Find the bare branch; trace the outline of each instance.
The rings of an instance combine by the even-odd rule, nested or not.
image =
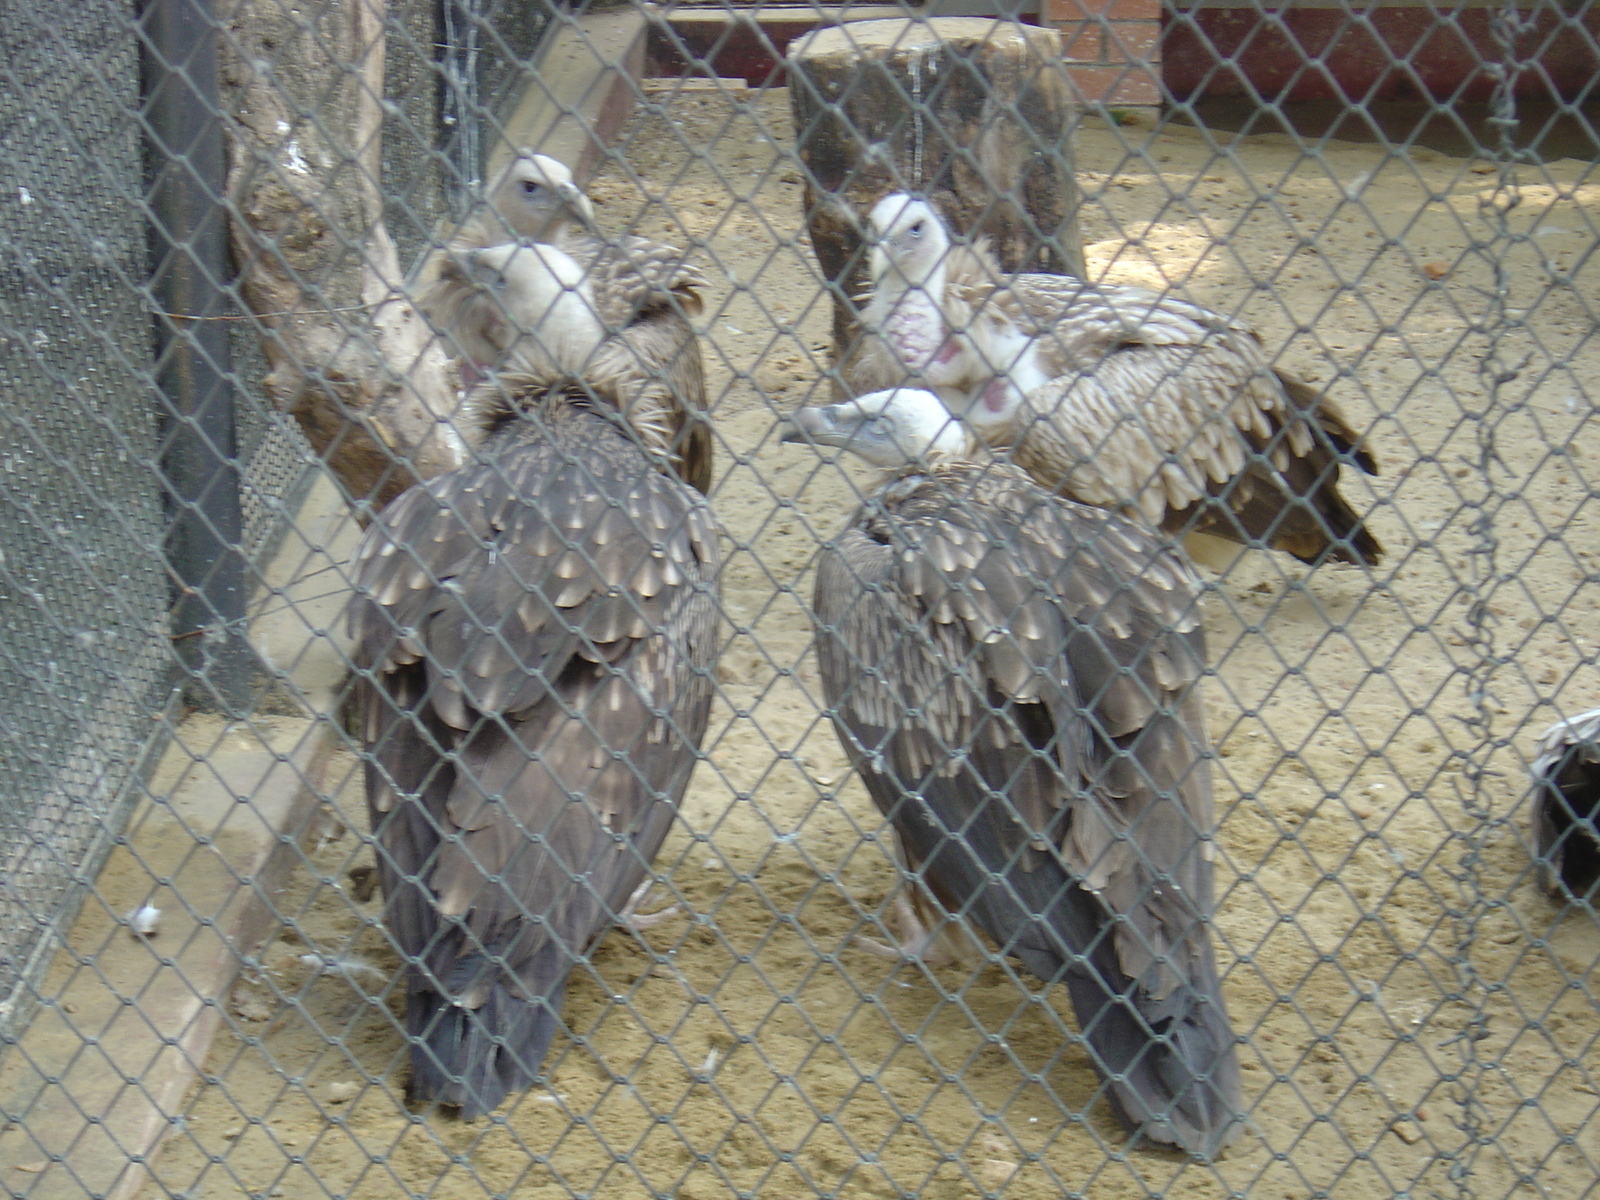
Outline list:
[[[231,105],[229,195],[233,210],[233,243],[242,299],[257,315],[270,372],[264,386],[277,409],[292,414],[354,500],[378,508],[414,482],[460,465],[463,447],[448,422],[458,398],[444,352],[405,292],[397,251],[382,221],[381,154],[385,8],[380,0],[343,0],[317,7],[311,20],[284,7],[235,0],[224,6],[223,84]]]

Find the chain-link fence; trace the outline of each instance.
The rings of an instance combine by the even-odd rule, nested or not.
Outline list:
[[[152,0],[141,17],[112,4],[4,10],[0,501],[3,926],[0,1180],[10,1196],[341,1196],[1585,1196],[1600,1193],[1594,880],[1542,887],[1528,771],[1544,729],[1599,705],[1595,613],[1595,121],[1600,22],[1586,5],[1324,7],[1062,3],[926,13],[890,6],[719,5],[581,10],[471,3],[290,5]],[[837,568],[859,507],[897,552],[937,564],[980,500],[946,496],[934,537],[877,469],[781,421],[861,390],[875,327],[854,311],[911,279],[867,214],[891,191],[924,194],[959,246],[986,235],[1006,271],[1073,272],[1201,324],[1197,355],[1225,342],[1251,362],[1197,439],[1228,441],[1242,392],[1269,378],[1299,405],[1205,485],[1248,530],[1247,486],[1299,489],[1239,553],[1195,541],[1198,607],[1153,600],[1168,535],[1107,525],[1147,556],[1119,577],[1114,542],[1090,540],[1039,574],[1045,515],[993,534],[946,606],[899,618],[887,585],[821,631],[838,642],[883,610],[901,639],[843,683],[818,652],[815,575]],[[254,677],[242,715],[191,709],[171,697],[186,661],[168,618],[186,576],[163,558],[175,507],[162,337],[201,325],[154,299],[151,228],[171,229],[149,183],[163,167],[148,102],[178,61],[150,30],[170,4],[213,36],[231,254],[225,304]],[[519,446],[476,457],[452,331],[415,307],[436,278],[484,282],[489,257],[440,253],[464,220],[510,239],[518,222],[481,195],[523,146],[567,163],[593,211],[591,230],[558,233],[609,333],[682,330],[705,363],[704,402],[654,459],[605,475],[616,422],[564,442],[563,424],[609,410],[598,351]],[[1149,954],[1159,974],[1209,935],[1237,1049],[1241,1130],[1224,1153],[1187,1156],[1118,1121],[1128,1079],[1074,1007],[1084,970]],[[1122,667],[1055,715],[1107,772],[1075,776],[1066,732],[1037,737],[1010,774],[969,785],[966,818],[937,809],[947,780],[987,771],[978,739],[942,741],[884,816],[884,767],[961,681],[1000,746],[1028,739],[1054,658],[1005,697],[1001,646],[1028,646],[1031,596],[1061,613],[1100,571],[1118,598],[1072,614]],[[548,928],[567,936],[546,1050],[487,1117],[462,1121],[439,1032],[456,1020],[478,1068],[521,1051],[528,1015],[494,1027],[479,991]],[[883,741],[847,753],[833,727],[909,645],[938,644],[994,578],[1024,579],[1020,600],[935,682],[907,683]],[[670,917],[615,929],[631,868],[574,861],[558,820],[516,810],[529,778],[576,744],[594,764],[544,792],[637,857]],[[1155,797],[1110,843],[1155,872],[1131,903],[1071,848],[1107,796],[1131,806],[1142,785]],[[605,619],[691,665],[661,688],[585,615],[550,590],[591,574],[631,604]],[[1035,320],[1068,337],[1064,307],[1017,318],[985,279],[908,382],[931,381],[969,337]],[[918,812],[978,846],[987,810],[1031,829],[974,882],[915,843]],[[879,957],[912,898],[970,933],[959,956]],[[595,237],[680,247],[689,269],[625,295]],[[518,561],[542,536],[564,564],[480,607],[472,548]],[[1101,923],[1045,980],[1027,938],[1072,903]],[[1163,752],[1113,723],[1109,694],[1124,681],[1182,731]],[[638,337],[625,361],[636,415],[664,378],[692,410],[692,379]],[[563,632],[604,702],[529,662],[519,629]],[[1124,310],[1113,344],[1025,394],[1111,377],[1140,347]],[[1200,911],[1166,948],[1137,941],[1166,887]],[[1203,613],[1204,674],[1178,686],[1169,642]],[[1033,463],[1025,425],[986,449],[973,408],[965,457]],[[1191,853],[1164,851],[1148,826],[1187,804]],[[1045,761],[1060,814],[1030,817],[1024,776]],[[557,695],[561,734],[534,745],[531,689]],[[1600,838],[1574,785],[1566,862]],[[359,575],[373,601],[362,628],[389,636],[353,644],[345,614]],[[518,744],[516,770],[473,774],[497,730]],[[1150,1009],[1134,1023],[1159,1057],[1180,1035]],[[711,641],[658,594],[714,605]],[[449,502],[379,511],[419,478]],[[464,594],[459,651],[427,628]],[[1182,472],[1195,443],[1179,438],[1146,465]],[[1125,603],[1168,614],[1155,629],[1109,616]],[[1026,888],[1064,869],[1062,894],[1035,904]],[[499,487],[510,505],[486,526],[471,515]],[[1215,902],[1187,871],[1205,843]],[[1184,788],[1209,769],[1215,818]],[[540,534],[596,495],[603,514]],[[589,903],[592,925],[561,927],[559,911]],[[1148,386],[1191,386],[1189,359]],[[667,745],[694,768],[652,775]],[[1288,538],[1308,518],[1331,550]]]

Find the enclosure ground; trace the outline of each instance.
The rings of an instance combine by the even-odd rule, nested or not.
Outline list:
[[[1600,942],[1592,915],[1561,914],[1536,890],[1520,813],[1525,755],[1550,719],[1600,704],[1595,637],[1594,416],[1576,379],[1600,378],[1583,281],[1593,274],[1590,165],[1561,160],[1524,175],[1512,198],[1492,164],[1332,141],[1308,159],[1285,134],[1236,139],[1198,129],[1085,126],[1076,145],[1091,275],[1168,289],[1252,321],[1279,362],[1330,388],[1383,463],[1381,477],[1344,484],[1390,553],[1376,572],[1250,554],[1210,577],[1208,701],[1218,760],[1221,907],[1216,924],[1252,1111],[1253,1131],[1215,1166],[1141,1148],[1125,1154],[1061,1001],[1001,967],[927,969],[873,958],[851,939],[882,935],[897,884],[881,826],[823,719],[804,600],[818,543],[839,528],[871,475],[775,440],[778,413],[826,395],[828,302],[805,242],[787,98],[781,91],[652,93],[592,189],[604,225],[693,246],[713,285],[701,324],[721,447],[713,502],[728,535],[721,697],[681,819],[659,860],[660,898],[684,901],[691,917],[607,939],[573,980],[545,1088],[473,1126],[405,1108],[396,962],[377,929],[378,900],[357,901],[347,872],[371,862],[356,836],[323,839],[281,900],[284,921],[232,998],[209,1070],[156,1170],[163,1187],[188,1195],[490,1196],[532,1186],[611,1197],[760,1195],[1093,1197],[1455,1194],[1451,1168],[1469,1171],[1478,1195],[1577,1194],[1599,1159],[1592,983]],[[341,754],[330,773],[330,806],[352,830],[364,825],[357,759]],[[1492,397],[1483,364],[1524,363]]]
[[[344,674],[344,657],[326,635],[343,610],[343,568],[357,531],[335,488],[321,479],[307,490],[292,533],[264,568],[250,636],[258,655],[285,674],[287,687],[274,698],[283,709],[291,692],[301,700],[282,713],[233,724],[206,713],[191,713],[177,725],[147,780],[147,792],[109,858],[39,987],[40,1007],[0,1064],[0,1111],[30,1116],[0,1131],[0,1166],[29,1180],[31,1200],[91,1194],[117,1200],[138,1195],[147,1180],[141,1162],[157,1151],[210,1053],[221,1010],[238,972],[239,947],[252,950],[279,921],[279,889],[300,860],[294,846],[320,818],[317,798],[335,739],[331,725],[307,714],[330,711]],[[150,910],[144,936],[135,936],[129,915]]]

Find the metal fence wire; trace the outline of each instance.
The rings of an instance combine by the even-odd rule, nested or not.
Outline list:
[[[1576,1197],[1600,1195],[1596,778],[1597,581],[1596,16],[1590,5],[1144,3],[619,6],[157,0],[9,6],[0,11],[0,630],[0,1183],[11,1197],[105,1196]],[[241,565],[249,596],[189,629],[172,623],[222,576],[168,555],[177,527],[201,529]],[[208,684],[209,648],[248,633],[245,699]],[[229,397],[227,437],[176,393],[213,376]],[[158,95],[188,97],[196,141],[179,143],[151,115]],[[163,197],[178,186],[200,217],[181,235]],[[203,238],[226,225],[227,266],[207,269]]]

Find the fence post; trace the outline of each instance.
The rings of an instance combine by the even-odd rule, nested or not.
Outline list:
[[[191,703],[237,716],[248,710],[254,661],[245,630],[247,597],[228,329],[218,318],[228,312],[228,228],[224,203],[223,130],[218,97],[216,23],[211,0],[146,0],[141,9],[143,126],[147,152],[148,204],[156,379],[162,407],[161,466],[169,511],[164,550],[174,595],[170,632]]]

